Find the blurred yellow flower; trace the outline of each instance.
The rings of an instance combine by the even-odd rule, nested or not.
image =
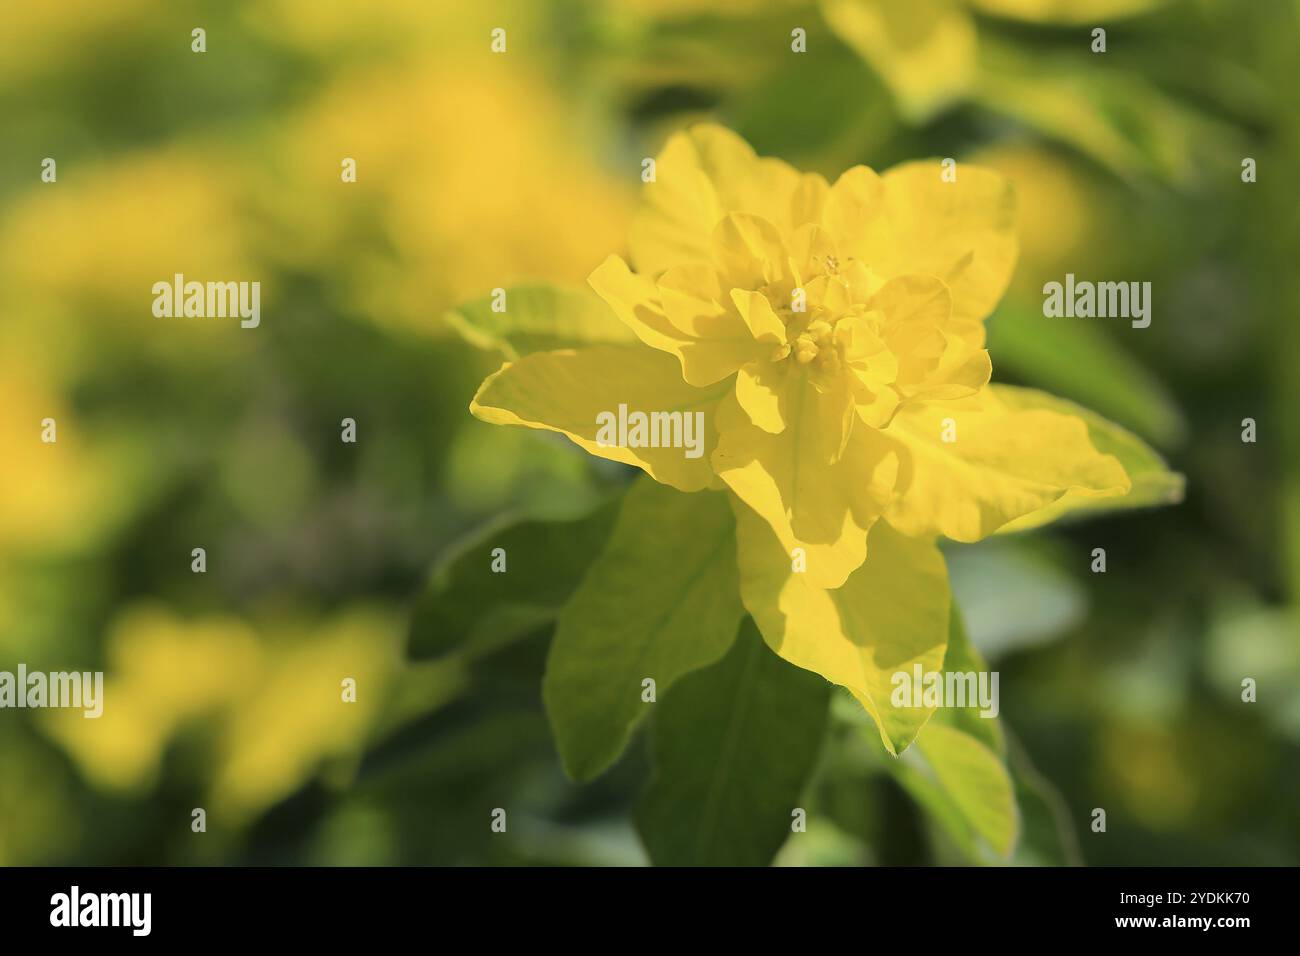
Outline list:
[[[94,537],[92,526],[105,516],[110,498],[95,471],[101,464],[76,427],[75,418],[62,399],[28,368],[0,353],[0,447],[5,448],[5,463],[0,469],[0,556],[11,549],[64,546]],[[42,441],[44,420],[53,420],[55,442]]]
[[[18,324],[42,337],[42,350],[61,377],[103,365],[107,347],[196,361],[195,336],[203,341],[197,360],[213,360],[250,348],[250,337],[226,334],[230,328],[216,323],[174,322],[153,316],[151,285],[181,273],[203,280],[256,278],[245,223],[231,211],[238,206],[229,160],[195,145],[178,145],[82,170],[74,180],[43,188],[38,184],[15,199],[0,224],[0,308],[19,317]]]
[[[184,620],[163,607],[148,605],[131,608],[119,615],[107,639],[108,664],[102,717],[86,720],[78,710],[43,712],[45,730],[71,754],[86,777],[103,789],[145,791],[154,784],[164,752],[184,730],[195,731],[212,753],[207,811],[214,822],[239,823],[289,793],[331,759],[355,757],[387,701],[400,666],[398,617],[380,609],[351,608],[317,625],[286,619],[255,629],[243,620],[226,616]],[[346,677],[356,681],[355,702],[344,702],[342,683]]]
[[[87,426],[86,419],[59,393],[59,376],[51,366],[58,365],[39,330],[18,323],[0,330],[0,447],[6,451],[0,474],[0,654],[21,655],[47,644],[54,610],[70,603],[61,595],[52,602],[49,588],[57,588],[48,566],[50,561],[91,555],[130,517],[141,494],[135,480],[142,460],[117,433],[105,435]],[[82,578],[84,587],[93,588],[93,574]]]
[[[605,173],[581,142],[584,130],[562,109],[537,71],[512,61],[493,69],[485,51],[479,59],[446,56],[433,65],[348,78],[334,85],[285,130],[279,144],[294,177],[272,183],[264,199],[296,241],[277,247],[289,267],[349,278],[341,290],[350,307],[379,321],[442,332],[437,315],[485,288],[502,287],[528,278],[575,281],[582,278],[624,231],[631,205],[635,166],[622,183]],[[357,184],[340,184],[340,161],[345,156],[357,160]]]

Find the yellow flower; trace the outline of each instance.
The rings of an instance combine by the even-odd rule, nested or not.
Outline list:
[[[930,712],[889,706],[890,677],[900,669],[940,669],[947,640],[950,594],[936,536],[973,542],[1013,522],[1030,527],[1080,501],[1126,495],[1131,481],[1117,458],[1094,448],[1086,421],[1046,395],[992,385],[982,322],[1006,288],[1017,256],[1010,185],[991,171],[962,166],[953,179],[939,163],[913,162],[880,174],[857,166],[832,183],[755,153],[729,130],[707,124],[670,139],[630,232],[630,264],[613,255],[594,271],[589,283],[641,342],[532,353],[506,365],[483,383],[470,408],[482,420],[560,431],[593,454],[635,465],[680,491],[726,490],[735,512],[742,600],[772,648],[788,660],[849,688],[875,718],[891,751],[907,746]],[[694,458],[670,443],[601,441],[597,418],[623,406],[634,411],[703,415],[706,453]]]

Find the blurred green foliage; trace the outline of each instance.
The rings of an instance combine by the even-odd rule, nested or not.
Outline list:
[[[99,723],[60,712],[0,711],[0,863],[529,863],[776,862],[789,864],[998,862],[1124,864],[1300,864],[1300,338],[1293,161],[1300,152],[1298,6],[1288,0],[1112,4],[1106,54],[1089,52],[1090,18],[1054,22],[1039,2],[932,3],[960,36],[919,73],[902,62],[917,23],[872,28],[868,3],[581,2],[265,0],[68,2],[7,9],[0,63],[0,665],[106,670],[110,705]],[[722,119],[763,151],[825,173],[937,154],[993,166],[1014,179],[1020,198],[1023,252],[1013,287],[989,325],[995,379],[1049,389],[1098,410],[1154,444],[1187,479],[1185,503],[947,550],[970,637],[948,653],[982,655],[1001,673],[1002,730],[947,720],[898,762],[885,757],[857,706],[837,695],[803,800],[808,831],[788,840],[716,841],[663,824],[641,843],[648,818],[695,825],[678,808],[715,768],[706,731],[689,765],[660,764],[662,740],[715,725],[707,682],[762,702],[765,649],[751,640],[664,692],[662,718],[605,774],[582,786],[566,780],[542,708],[542,671],[558,608],[596,559],[629,476],[547,435],[483,426],[465,411],[479,381],[512,352],[481,305],[491,288],[528,284],[543,301],[572,301],[581,328],[586,273],[621,244],[641,165],[669,131],[703,115]],[[1066,273],[1154,283],[1151,328],[1041,319],[1041,285]],[[263,327],[152,318],[149,287],[173,274],[263,282]],[[540,572],[507,596],[472,571],[499,540]],[[749,769],[774,764],[790,726],[777,722],[743,749]],[[936,780],[984,780],[981,802],[958,803]],[[756,806],[789,804],[778,772]],[[509,27],[509,55],[488,53],[490,28]],[[358,679],[358,705],[337,705],[344,676]],[[59,420],[58,446],[38,443],[43,417]],[[494,807],[509,810],[509,835],[490,832]],[[195,25],[207,29],[209,53],[189,52]],[[806,29],[808,53],[790,53],[791,27]],[[208,809],[208,833],[190,832],[191,809]],[[344,156],[358,159],[358,183],[339,181]],[[343,417],[358,422],[357,444],[338,441]],[[190,572],[193,547],[207,548],[207,574]],[[1258,680],[1259,703],[1241,702],[1243,677]],[[1093,548],[1107,549],[1107,574],[1089,572]],[[1094,807],[1107,808],[1108,833],[1088,829]],[[57,158],[58,183],[40,182],[43,158]],[[1242,158],[1258,161],[1258,183],[1241,182]],[[1258,443],[1239,440],[1245,417],[1258,421]],[[945,88],[908,87],[938,70]]]

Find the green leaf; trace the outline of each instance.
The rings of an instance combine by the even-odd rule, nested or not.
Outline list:
[[[447,322],[468,341],[481,348],[499,350],[510,362],[533,352],[572,348],[599,343],[617,344],[635,342],[635,336],[594,293],[587,288],[539,284],[522,284],[505,290],[505,312],[493,311],[493,297],[488,295],[464,304],[445,316]]]
[[[989,324],[989,347],[999,370],[1006,370],[1027,381],[1070,398],[1145,435],[1162,446],[1176,446],[1185,438],[1188,423],[1161,381],[1095,325],[1080,321],[1045,320],[1041,315],[1017,308],[1002,308]]]
[[[1019,817],[1012,780],[1006,768],[995,752],[977,738],[945,723],[931,721],[912,748],[892,767],[899,782],[956,843],[968,859],[976,862],[988,859],[988,849],[1005,861],[1013,852],[1019,832]]]
[[[1062,797],[1052,784],[1036,770],[1022,746],[1013,737],[1010,748],[1009,762],[1022,822],[1022,835],[1012,861],[1015,865],[1052,866],[1076,866],[1082,864],[1082,858],[1068,810]]]
[[[478,533],[453,550],[437,567],[414,609],[408,637],[408,655],[416,659],[440,658],[467,645],[493,645],[519,637],[555,620],[613,528],[618,502],[610,502],[578,521],[564,522],[525,521],[509,525],[497,525]],[[494,550],[504,550],[505,572],[493,572]]]
[[[734,520],[724,495],[713,491],[684,494],[644,477],[628,492],[608,544],[560,615],[543,682],[544,701],[566,772],[577,780],[593,779],[619,757],[635,727],[653,705],[642,700],[644,680],[651,679],[660,695],[680,676],[718,660],[733,643],[743,612],[739,597]]]
[[[783,58],[774,64],[776,69],[765,72],[757,82],[749,77],[729,100],[734,129],[761,155],[777,155],[800,168],[824,173],[833,179],[839,172],[859,162],[869,149],[892,139],[898,132],[899,119],[881,80],[856,52],[834,42],[832,35],[820,36],[810,27],[808,42],[819,50],[815,60],[803,55]],[[854,89],[857,95],[846,102],[842,90]]]
[[[1170,471],[1162,458],[1139,438],[1125,429],[1078,405],[1035,390],[999,385],[999,396],[1015,409],[1047,409],[1080,417],[1086,422],[1092,443],[1100,452],[1113,455],[1121,462],[1132,482],[1132,488],[1126,496],[1109,498],[1091,498],[1070,493],[1048,506],[1009,522],[998,533],[1018,531],[1039,527],[1066,515],[1079,516],[1107,511],[1159,506],[1178,503],[1183,499],[1184,480],[1182,475]]]
[[[751,621],[746,620],[733,647],[719,663],[686,676],[656,708],[651,736],[654,774],[636,812],[637,827],[655,865],[716,865],[761,866],[769,863],[791,832],[793,814],[816,763],[827,722],[831,685],[817,676],[786,663],[768,649]]]
[[[1000,757],[1005,756],[1006,744],[996,712],[991,716],[982,716],[983,709],[976,693],[974,700],[969,698],[965,707],[948,706],[937,710],[934,720],[947,724],[978,740]],[[987,664],[970,641],[958,606],[954,601],[951,606],[949,637],[943,668],[945,674],[952,672],[975,675],[976,680],[974,685],[978,689],[980,674],[991,674]],[[984,685],[992,690],[993,711],[997,709],[997,688],[992,685],[990,676]]]

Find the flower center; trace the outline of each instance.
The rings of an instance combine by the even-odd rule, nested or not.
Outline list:
[[[822,271],[820,275],[800,286],[791,287],[780,282],[771,283],[758,290],[766,296],[786,328],[786,343],[773,348],[767,359],[775,365],[787,361],[821,386],[826,386],[850,366],[866,365],[866,357],[855,355],[854,337],[844,322],[870,316],[863,305],[855,302],[848,280],[837,274],[841,264],[832,254],[813,260]]]

